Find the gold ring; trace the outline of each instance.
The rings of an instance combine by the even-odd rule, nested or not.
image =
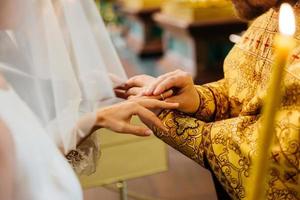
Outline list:
[[[165,100],[165,98],[163,94],[160,94],[162,100]]]

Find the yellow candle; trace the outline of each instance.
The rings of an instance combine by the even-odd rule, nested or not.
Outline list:
[[[250,193],[247,199],[254,200],[266,199],[266,190],[269,166],[269,161],[271,148],[273,140],[275,136],[275,123],[276,113],[280,106],[282,97],[282,92],[281,87],[282,81],[284,77],[284,68],[286,65],[288,57],[290,53],[294,47],[295,43],[293,39],[293,35],[295,31],[295,19],[292,8],[289,4],[285,3],[281,5],[279,16],[279,24],[280,34],[276,36],[275,43],[275,56],[276,56],[268,89],[266,98],[264,104],[262,119],[262,125],[259,132],[258,139],[256,156],[253,161],[253,168],[251,172],[253,187],[252,189],[249,188]]]

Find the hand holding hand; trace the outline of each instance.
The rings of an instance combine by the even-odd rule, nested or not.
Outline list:
[[[147,88],[149,86],[157,80],[153,77],[148,75],[138,75],[131,78],[125,83],[120,85],[114,89],[116,96],[123,99],[130,99],[139,98],[143,96],[145,91]],[[173,95],[173,90],[168,90],[170,91],[167,91],[162,94],[156,96],[152,96],[151,98],[161,100],[163,100],[163,98],[167,98]]]
[[[116,132],[132,134],[139,136],[148,136],[152,134],[152,131],[148,128],[141,126],[132,125],[130,122],[132,117],[136,115],[148,126],[155,126],[165,131],[167,131],[163,125],[160,119],[150,110],[159,109],[176,109],[179,105],[176,103],[169,103],[161,101],[154,99],[141,98],[137,98],[132,100],[127,101],[102,109],[97,112],[97,126],[104,128],[108,128]]]
[[[171,90],[175,90],[173,96],[169,97],[164,97],[166,102],[174,102],[179,103],[178,110],[188,113],[195,113],[198,108],[200,103],[200,99],[194,84],[192,76],[186,72],[180,70],[176,70],[176,71],[165,74],[159,77],[149,85],[148,85],[147,89],[143,92],[143,95],[152,96],[158,96],[164,94],[164,92]]]
[[[129,99],[142,96],[143,92],[145,87],[155,81],[155,78],[151,76],[147,75],[138,75],[131,78],[125,83],[120,85],[114,89],[117,97],[125,99]]]

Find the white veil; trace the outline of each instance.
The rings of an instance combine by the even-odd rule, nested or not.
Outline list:
[[[29,106],[33,110],[58,146],[67,152],[76,147],[78,139],[86,136],[94,125],[96,118],[93,112],[97,108],[115,100],[113,84],[109,77],[113,77],[122,80],[126,80],[126,76],[111,42],[103,22],[92,0],[1,0],[13,6],[5,6],[12,9],[12,16],[7,16],[7,23],[3,23],[3,16],[0,20],[0,71],[18,94]],[[3,24],[9,24],[5,28],[1,27],[1,19]]]

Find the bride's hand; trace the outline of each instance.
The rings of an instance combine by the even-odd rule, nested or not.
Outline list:
[[[138,97],[142,96],[144,89],[145,88],[153,82],[154,82],[156,78],[153,77],[148,75],[138,75],[131,78],[123,84],[120,85],[114,89],[114,90],[116,94],[119,98],[128,99],[135,98],[133,97]]]
[[[131,78],[125,83],[120,85],[114,89],[115,93],[117,97],[125,99],[129,99],[140,98],[144,93],[147,88],[156,82],[157,79],[151,76],[147,75],[138,75]],[[170,90],[165,92],[161,95],[151,97],[154,99],[165,100],[162,98],[167,98],[173,95],[173,92],[174,91]]]
[[[176,109],[179,105],[176,103],[169,103],[161,101],[154,99],[141,98],[137,98],[132,100],[127,101],[108,107],[101,109],[97,112],[97,126],[103,128],[107,128],[117,132],[123,133],[132,134],[139,136],[148,136],[152,134],[152,132],[149,128],[141,126],[134,125],[130,123],[132,116],[136,115],[148,126],[154,126],[159,128],[165,131],[167,131],[163,125],[160,119],[150,110],[161,109]]]

